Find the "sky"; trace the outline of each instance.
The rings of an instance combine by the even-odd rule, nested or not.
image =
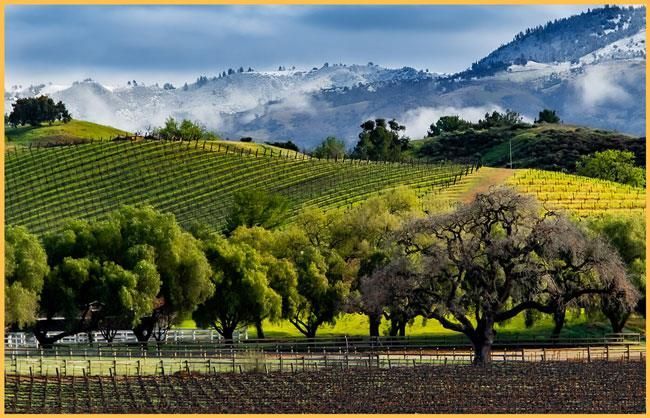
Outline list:
[[[392,68],[407,66],[439,73],[461,71],[502,44],[510,41],[518,31],[587,10],[588,5],[518,6],[218,6],[26,6],[12,5],[6,7],[6,86],[43,83],[66,84],[89,77],[108,85],[118,86],[134,79],[149,84],[154,83],[194,81],[198,75],[212,76],[229,68],[250,67],[260,71],[276,70],[279,65],[307,69],[327,63],[363,64],[370,62]]]

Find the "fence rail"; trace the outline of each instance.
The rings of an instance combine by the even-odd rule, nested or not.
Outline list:
[[[249,338],[245,330],[236,333],[233,341],[227,342],[215,330],[183,329],[173,329],[168,332],[166,340],[162,342],[151,341],[146,343],[139,343],[131,331],[120,331],[113,343],[107,343],[99,332],[92,332],[94,341],[90,343],[86,334],[80,334],[60,340],[49,349],[42,349],[31,333],[5,333],[5,349],[14,352],[32,352],[36,351],[49,353],[62,352],[83,352],[95,350],[113,352],[141,350],[154,351],[191,351],[208,352],[226,349],[247,350],[255,349],[260,350],[283,351],[336,350],[341,348],[347,351],[361,351],[409,347],[467,347],[469,342],[462,336],[410,337],[374,337],[352,336],[306,338],[300,337],[276,339],[272,338],[258,339]],[[645,343],[645,336],[637,333],[604,334],[600,337],[576,338],[550,338],[544,335],[535,337],[496,339],[494,347],[562,347],[639,344]]]
[[[171,343],[218,342],[224,339],[216,330],[206,329],[180,329],[172,329],[167,332],[165,343]],[[93,331],[88,333],[80,333],[70,336],[65,337],[55,343],[57,345],[80,344],[108,344],[100,331]],[[38,347],[39,344],[34,335],[28,332],[10,332],[5,334],[5,347],[10,348],[33,347]],[[112,343],[118,344],[131,343],[138,343],[137,339],[132,330],[118,330]],[[234,333],[234,340],[237,342],[248,339],[248,333],[245,328]],[[46,334],[49,336],[55,335],[61,331],[53,331]]]
[[[414,350],[375,352],[319,352],[303,353],[223,351],[217,354],[198,356],[169,356],[115,357],[37,356],[6,355],[5,360],[5,373],[42,376],[50,375],[75,376],[98,375],[106,376],[117,375],[131,376],[138,375],[157,375],[206,373],[285,372],[316,370],[327,368],[387,368],[408,366],[470,364],[474,358],[472,350],[439,349],[433,350]],[[588,347],[569,349],[531,349],[495,350],[491,357],[491,362],[555,362],[559,361],[580,362],[609,361],[645,361],[645,347],[627,345],[612,347]]]

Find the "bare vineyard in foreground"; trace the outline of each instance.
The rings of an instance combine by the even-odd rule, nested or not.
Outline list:
[[[115,376],[52,376],[6,375],[5,410],[11,413],[255,413],[505,413],[643,413],[645,409],[645,362],[635,361],[617,362],[522,362],[498,363],[479,368],[469,365],[423,366],[386,369],[368,368],[333,368],[288,372],[217,373],[213,374],[178,373],[172,375],[123,377]]]

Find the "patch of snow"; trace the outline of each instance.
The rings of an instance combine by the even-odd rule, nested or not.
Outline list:
[[[585,64],[591,64],[602,61],[618,59],[645,59],[646,55],[645,29],[632,36],[620,39],[580,58],[580,63]]]

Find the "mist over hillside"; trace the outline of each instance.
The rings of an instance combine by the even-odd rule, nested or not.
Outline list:
[[[15,98],[44,94],[64,102],[74,117],[133,131],[143,131],[163,123],[168,116],[197,120],[224,137],[252,136],[255,140],[292,140],[300,146],[310,148],[329,135],[335,135],[352,144],[356,139],[361,121],[374,117],[395,118],[408,127],[407,134],[414,138],[423,136],[430,123],[443,114],[457,114],[474,121],[488,111],[512,108],[532,120],[543,107],[557,110],[564,122],[641,135],[645,129],[645,8],[604,7],[516,34],[512,41],[472,64],[466,71],[451,76],[410,68],[389,69],[370,63],[361,65],[327,64],[309,69],[280,69],[272,72],[234,71],[230,74],[204,75],[182,86],[152,85],[140,82],[111,87],[90,79],[67,86],[44,85],[13,88],[5,94],[5,105],[9,110]]]

